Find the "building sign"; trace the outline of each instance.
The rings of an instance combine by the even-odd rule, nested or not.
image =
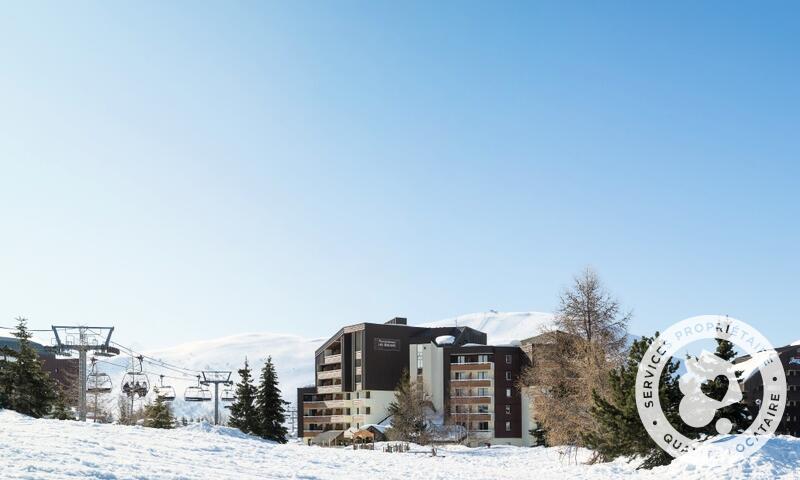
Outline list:
[[[391,351],[400,351],[400,341],[397,339],[375,338],[374,341],[374,350]]]

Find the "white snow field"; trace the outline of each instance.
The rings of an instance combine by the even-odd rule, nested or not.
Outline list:
[[[387,453],[373,451],[309,447],[297,443],[281,445],[246,436],[233,429],[200,424],[174,430],[165,430],[51,420],[37,420],[9,411],[0,411],[0,479],[126,479],[149,480],[196,479],[405,479],[490,480],[506,478],[567,479],[603,479],[630,478],[698,480],[705,479],[800,479],[800,439],[778,437],[771,439],[763,449],[744,460],[729,461],[717,449],[705,447],[664,467],[648,471],[636,471],[633,464],[620,461],[597,465],[588,465],[571,461],[556,448],[495,447],[474,449],[458,446],[441,448],[437,457],[431,457],[422,446],[414,453]],[[577,460],[585,460],[590,452],[580,451]]]

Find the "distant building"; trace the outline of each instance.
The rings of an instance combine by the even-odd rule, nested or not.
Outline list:
[[[464,440],[473,444],[500,444],[529,445],[531,441],[527,400],[516,387],[516,380],[528,359],[518,346],[486,345],[486,333],[467,327],[409,327],[405,318],[395,318],[383,324],[363,323],[344,327],[324,343],[315,353],[315,386],[298,389],[298,436],[307,440],[325,432],[326,436],[388,421],[388,406],[394,399],[394,391],[404,370],[409,372],[411,379],[424,387],[443,425],[457,427],[458,435],[452,436],[453,429],[446,429],[449,440]]]
[[[775,433],[800,437],[800,345],[790,345],[774,349],[779,357],[786,375],[787,387],[785,412]],[[743,400],[752,412],[757,412],[760,407],[763,394],[763,382],[759,369],[754,369],[750,375],[741,381]],[[741,363],[750,360],[751,356],[747,355],[736,359],[734,363]]]
[[[66,390],[75,386],[70,383],[77,380],[79,368],[78,359],[64,358],[57,358],[55,354],[43,345],[30,341],[31,345],[37,353],[42,363],[43,369]],[[5,347],[15,351],[19,351],[19,342],[17,338],[11,337],[0,337],[0,348]],[[6,359],[1,352],[0,358]],[[7,359],[13,361],[13,357]]]

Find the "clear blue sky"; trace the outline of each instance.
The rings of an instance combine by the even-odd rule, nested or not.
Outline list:
[[[557,294],[583,266],[592,265],[635,317],[630,330],[642,334],[691,315],[722,312],[756,324],[777,344],[797,339],[800,147],[800,8],[794,3],[667,2],[523,2],[360,2],[113,2],[20,2],[3,6],[0,27],[0,326],[23,314],[36,326],[63,323],[114,324],[118,341],[152,347],[249,331],[279,331],[311,336],[328,335],[344,324],[408,316],[414,323],[487,309],[550,311],[557,306]]]

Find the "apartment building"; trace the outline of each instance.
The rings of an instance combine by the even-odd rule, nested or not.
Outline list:
[[[789,345],[775,349],[783,366],[787,381],[786,403],[784,414],[777,429],[775,434],[789,435],[800,437],[800,345]],[[763,380],[759,371],[755,370],[749,377],[742,379],[741,384],[743,395],[743,401],[747,404],[750,411],[754,413],[759,410],[764,391],[763,386]],[[736,358],[735,363],[739,363],[749,360],[750,356]]]
[[[342,432],[387,421],[389,404],[394,400],[394,391],[404,370],[422,387],[434,406],[436,421],[444,425],[458,425],[463,433],[459,438],[473,444],[490,443],[524,445],[528,440],[528,403],[516,387],[516,378],[528,359],[518,346],[486,346],[486,333],[467,327],[409,327],[405,318],[395,318],[383,324],[363,323],[344,327],[326,341],[315,353],[315,386],[298,389],[298,412],[302,413],[298,426],[298,436],[309,440],[324,432]]]

